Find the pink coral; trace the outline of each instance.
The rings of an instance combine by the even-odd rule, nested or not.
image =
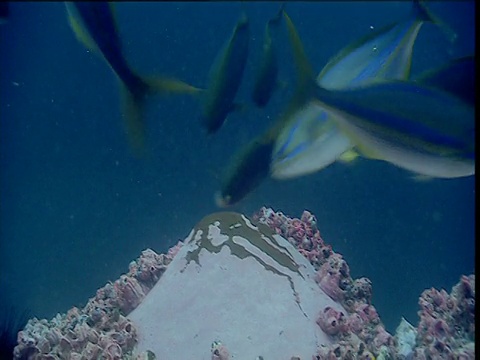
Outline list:
[[[353,280],[346,288],[344,296],[344,306],[351,311],[353,311],[357,303],[362,303],[371,304],[372,294],[372,282],[367,278],[363,277],[358,279]]]
[[[419,300],[420,311],[418,312],[420,319],[417,331],[417,347],[414,353],[414,358],[419,359],[435,358],[440,359],[460,358],[473,359],[473,344],[475,332],[474,322],[475,316],[475,275],[462,276],[458,284],[453,287],[449,295],[445,290],[439,290],[432,288],[424,291]]]
[[[228,360],[230,359],[230,355],[228,350],[221,342],[217,341],[215,341],[212,345],[212,360]]]
[[[332,310],[326,308],[318,320],[319,325],[338,341],[330,346],[321,346],[315,359],[330,359],[367,358],[381,352],[393,358],[396,356],[395,339],[385,330],[375,309],[371,304],[372,294],[372,284],[367,278],[351,279],[347,265],[340,255],[335,253],[321,238],[317,228],[315,216],[305,210],[300,219],[293,219],[267,208],[262,208],[253,218],[270,227],[277,233],[285,237],[318,269],[316,279],[320,287],[330,296],[341,303],[348,312],[339,332],[331,325],[335,316],[328,317]],[[450,295],[444,290],[439,291],[434,289],[426,290],[419,299],[420,310],[420,321],[417,332],[417,345],[413,354],[413,359],[448,359],[452,358],[463,359],[474,359],[475,311],[475,275],[461,277],[460,282],[453,287]]]
[[[347,264],[340,254],[332,254],[327,260],[319,269],[316,276],[316,280],[322,290],[326,292],[331,298],[337,301],[339,300],[343,300],[346,288],[350,281],[349,269]]]
[[[13,358],[44,359],[92,359],[96,358],[111,359],[131,358],[132,349],[137,343],[137,331],[133,323],[125,316],[139,304],[158,281],[183,244],[179,242],[165,254],[158,254],[147,248],[137,260],[130,263],[128,272],[115,281],[107,284],[96,292],[83,309],[74,307],[65,314],[59,314],[49,321],[45,320],[31,319],[23,330],[18,333],[18,342]],[[366,278],[352,279],[346,261],[324,242],[317,227],[317,219],[309,212],[305,210],[299,220],[267,208],[262,208],[253,219],[267,225],[276,233],[286,238],[316,269],[316,281],[321,289],[345,308],[345,313],[327,306],[319,311],[317,325],[331,337],[332,343],[319,346],[313,359],[373,359],[381,353],[383,358],[401,358],[395,347],[396,338],[386,331],[372,302],[372,283]],[[466,360],[475,358],[475,275],[461,277],[450,293],[444,290],[429,289],[424,291],[419,300],[420,311],[418,312],[420,319],[416,333],[416,344],[408,358],[415,359],[455,359]],[[230,356],[226,348],[218,342],[212,350],[212,359],[219,360],[226,359]],[[148,360],[153,355],[147,351],[137,355],[136,360]]]
[[[333,252],[330,246],[325,244],[317,227],[317,221],[314,215],[305,210],[300,219],[290,218],[280,212],[276,212],[268,208],[262,207],[257,213],[252,216],[254,220],[265,224],[278,234],[282,236],[298,249],[298,251],[308,259],[317,270]]]
[[[181,244],[180,241],[173,251],[166,255],[157,253],[149,249],[145,250],[139,258],[130,264],[128,273],[123,275],[113,283],[109,283],[97,291],[96,296],[90,299],[83,309],[73,308],[63,315],[59,314],[50,321],[45,320],[31,319],[26,326],[18,335],[18,343],[14,351],[14,358],[19,359],[24,358],[35,359],[39,358],[80,359],[91,359],[95,358],[118,359],[131,352],[136,343],[136,329],[126,315],[136,307],[160,278]]]
[[[348,314],[333,313],[332,309],[327,307],[321,312],[317,322],[321,328],[338,342],[329,347],[320,348],[317,359],[357,358],[373,358],[373,353],[378,353],[381,345],[388,354],[393,355],[394,351],[394,343],[393,338],[385,329],[375,309],[371,303],[372,293],[371,281],[366,278],[352,279],[348,265],[341,255],[333,251],[330,245],[326,244],[320,236],[317,226],[317,220],[310,212],[304,211],[300,219],[292,219],[281,213],[276,213],[272,209],[262,208],[253,218],[270,227],[277,233],[287,238],[310,262],[317,269],[316,280],[320,288],[333,299],[341,303],[348,312]]]
[[[326,307],[320,314],[317,320],[317,323],[324,332],[332,336],[344,331],[347,329],[346,324],[346,318],[343,312],[334,309],[330,307]]]

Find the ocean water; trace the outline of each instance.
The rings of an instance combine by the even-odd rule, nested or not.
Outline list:
[[[217,133],[208,137],[199,122],[200,102],[187,96],[153,97],[146,110],[147,154],[143,159],[133,157],[122,128],[118,80],[103,60],[78,42],[69,27],[63,3],[11,3],[10,21],[0,28],[0,307],[13,305],[20,311],[27,308],[35,317],[49,318],[74,306],[82,306],[97,289],[128,270],[128,264],[147,247],[161,253],[187,236],[193,226],[204,216],[217,210],[212,195],[219,189],[220,175],[236,150],[268,125],[288,101],[289,90],[278,91],[266,109],[255,109],[249,98],[260,53],[265,22],[278,10],[279,3],[245,3],[251,23],[250,54],[238,100],[247,104],[246,110],[233,114]],[[417,324],[417,300],[423,290],[431,287],[451,289],[461,275],[475,272],[474,217],[475,177],[448,180],[414,181],[408,173],[389,164],[360,159],[350,166],[335,164],[318,173],[289,181],[266,180],[257,190],[231,209],[249,215],[265,205],[298,218],[305,208],[316,214],[323,239],[348,261],[353,278],[365,276],[373,280],[373,302],[388,330],[393,332],[403,315],[413,324]],[[117,18],[127,60],[140,74],[168,74],[200,87],[206,86],[209,68],[221,46],[229,36],[242,10],[240,3],[137,2],[116,4]],[[302,38],[312,64],[318,72],[337,51],[367,32],[402,18],[410,10],[410,2],[288,2],[286,7]],[[423,26],[414,49],[412,74],[474,52],[474,1],[450,2],[432,2],[429,7],[457,32],[456,42],[448,42],[442,32],[430,23]],[[289,85],[295,83],[288,44],[284,33],[279,76]]]

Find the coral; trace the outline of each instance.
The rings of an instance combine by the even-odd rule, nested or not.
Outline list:
[[[14,359],[95,359],[100,357],[107,359],[121,359],[125,355],[131,352],[136,342],[136,330],[133,323],[125,316],[138,305],[161,276],[182,243],[178,243],[167,255],[159,254],[149,249],[145,250],[137,260],[130,263],[128,273],[123,275],[113,283],[109,283],[97,291],[96,296],[90,299],[83,309],[73,308],[63,315],[58,314],[50,321],[33,318],[27,324],[23,330],[18,333],[17,340],[18,344],[14,350]],[[145,359],[151,359],[148,354],[143,354]]]
[[[437,290],[433,288],[424,291],[419,300],[420,311],[418,312],[420,319],[417,331],[417,346],[414,351],[414,359],[427,359],[431,358],[440,359],[474,359],[475,317],[475,275],[465,276],[464,274],[449,294],[444,290]]]
[[[0,306],[0,359],[12,359],[13,351],[17,343],[17,334],[26,325],[28,320],[31,316],[29,311],[26,310],[22,312],[12,305],[9,306],[2,302]]]
[[[320,287],[333,299],[341,303],[347,311],[345,314],[326,307],[319,313],[317,324],[334,339],[334,344],[320,346],[315,359],[367,359],[376,357],[378,359],[402,359],[409,358],[421,360],[426,359],[474,359],[475,313],[475,275],[462,276],[459,283],[454,286],[450,295],[444,290],[428,289],[422,294],[419,301],[420,309],[419,313],[420,321],[417,329],[410,327],[404,331],[410,330],[407,346],[404,332],[398,330],[395,337],[388,333],[383,326],[375,308],[371,303],[372,295],[372,283],[367,278],[351,279],[349,272],[349,267],[341,255],[334,252],[331,247],[323,241],[318,230],[315,217],[308,211],[303,212],[301,219],[294,219],[268,208],[263,208],[253,217],[259,222],[267,225],[274,231],[288,239],[312,264],[317,269],[316,280]],[[411,341],[412,334],[416,334],[416,342]]]
[[[359,339],[355,334],[350,334],[347,338],[340,340],[334,344],[329,346],[324,345],[319,347],[317,354],[312,358],[315,360],[334,360],[338,359],[353,360],[374,360],[375,356],[365,346],[364,342]]]
[[[352,279],[347,262],[343,259],[342,255],[334,252],[331,246],[324,242],[317,227],[317,222],[315,216],[305,210],[300,219],[291,218],[279,212],[264,207],[252,217],[257,221],[268,226],[274,231],[284,237],[304,255],[317,270],[315,279],[321,289],[333,299],[341,304],[347,310],[345,314],[326,307],[318,313],[317,323],[323,331],[330,335],[335,341],[334,345],[321,347],[317,355],[317,359],[365,359],[374,358],[374,354],[378,354],[382,351],[389,356],[394,354],[394,339],[385,329],[374,307],[371,303],[372,293],[371,281],[366,278]]]
[[[322,290],[324,290],[333,300],[340,301],[344,299],[344,294],[347,287],[351,282],[351,279],[349,273],[349,268],[347,264],[340,254],[333,253],[319,269],[316,276],[316,280]]]
[[[324,332],[331,336],[336,335],[347,330],[346,318],[343,312],[334,309],[330,307],[325,307],[317,319],[317,323]]]
[[[211,348],[212,356],[211,360],[228,360],[230,359],[230,355],[228,349],[219,341],[214,341],[212,344],[212,350]]]
[[[280,212],[276,212],[269,208],[262,207],[258,212],[253,215],[253,220],[265,224],[278,234],[288,240],[292,245],[296,247],[298,251],[308,259],[315,269],[319,269],[333,253],[331,246],[325,244],[317,227],[317,221],[314,215],[305,210],[300,219],[293,219]]]
[[[263,335],[258,335],[258,326],[254,326],[247,337],[250,346],[256,335],[262,352],[270,344],[261,340],[270,333],[280,337],[280,344],[297,344],[314,334],[316,341],[307,353],[316,351],[313,360],[329,359],[399,360],[460,359],[475,359],[475,275],[463,276],[450,293],[432,288],[424,291],[419,299],[419,323],[417,329],[403,319],[394,337],[386,331],[372,302],[372,282],[364,277],[352,280],[347,262],[320,238],[316,217],[305,210],[299,220],[267,208],[263,208],[253,217],[257,224],[257,229],[243,215],[232,213],[213,214],[203,219],[184,242],[179,242],[165,254],[158,254],[147,248],[137,260],[130,263],[128,272],[98,290],[82,309],[74,307],[65,314],[58,314],[50,321],[32,318],[18,335],[14,359],[120,359],[153,360],[156,354],[139,346],[146,336],[138,337],[147,322],[152,322],[154,333],[166,330],[157,326],[159,322],[194,328],[195,338],[207,338],[214,333],[222,334],[232,352],[217,340],[211,346],[211,359],[226,360],[237,356],[238,340],[238,325],[245,320],[244,314],[255,314],[255,320],[262,322]],[[280,353],[295,353],[291,360],[305,359],[305,346]],[[210,306],[208,325],[200,315],[195,324],[198,306],[204,311]],[[267,226],[284,239],[260,230],[260,223]],[[221,318],[239,314],[223,328]],[[170,349],[175,341],[166,334],[159,339],[166,340]],[[301,320],[306,324],[294,327],[295,331],[286,326]],[[146,296],[160,293],[161,303]],[[250,355],[262,360],[257,347]],[[152,309],[159,310],[158,318],[153,319]],[[226,276],[228,270],[243,277]],[[222,297],[212,297],[211,293],[218,294],[221,288]],[[305,329],[303,334],[298,334],[297,328]],[[290,308],[279,316],[288,303]],[[269,320],[261,319],[268,314],[272,315]],[[275,331],[264,331],[273,325]],[[284,338],[298,340],[284,342]],[[202,292],[209,296],[201,299]],[[133,355],[134,346],[139,353]],[[229,307],[236,300],[235,308]],[[183,285],[179,287],[180,277]]]
[[[244,215],[233,212],[217,212],[209,215],[197,223],[159,282],[136,309],[128,317],[136,324],[139,335],[136,351],[152,350],[161,360],[213,358],[218,360],[228,358],[225,347],[215,346],[214,352],[209,351],[213,341],[220,338],[233,359],[278,359],[296,357],[307,360],[315,353],[317,345],[330,343],[330,337],[316,324],[318,313],[327,306],[338,313],[346,313],[339,303],[330,298],[315,282],[316,269],[286,239],[276,234],[262,224],[256,226]]]

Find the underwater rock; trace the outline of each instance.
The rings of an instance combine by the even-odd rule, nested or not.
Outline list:
[[[254,359],[260,356],[266,359],[278,359],[296,357],[309,360],[319,346],[331,343],[331,339],[316,323],[319,312],[328,307],[336,311],[346,313],[345,309],[324,293],[315,282],[315,269],[289,242],[262,224],[254,225],[243,215],[231,212],[222,212],[207,216],[195,227],[178,252],[157,284],[134,311],[128,317],[136,327],[138,334],[137,351],[151,350],[160,360],[179,359],[208,358],[211,343],[219,340],[227,347],[231,358]]]
[[[158,254],[149,249],[143,251],[140,257],[129,264],[129,272],[123,275],[117,280],[97,290],[96,296],[90,299],[84,308],[73,307],[65,314],[58,314],[50,321],[33,318],[27,324],[23,330],[18,333],[17,340],[18,345],[14,349],[13,358],[34,360],[39,359],[123,359],[131,352],[137,340],[136,330],[131,321],[125,317],[133,308],[137,306],[162,275],[181,244],[180,242],[166,254]],[[138,359],[150,359],[146,354],[139,354]]]
[[[402,356],[406,359],[411,358],[413,353],[413,349],[415,346],[415,341],[417,333],[415,327],[402,317],[401,321],[395,332],[395,337],[397,341],[397,348],[398,354]]]
[[[352,279],[346,261],[321,239],[314,215],[305,210],[299,220],[264,207],[253,216],[255,226],[244,215],[228,212],[209,215],[194,228],[183,244],[181,240],[165,254],[159,254],[147,248],[137,260],[130,263],[128,272],[115,281],[107,284],[81,309],[74,307],[65,314],[59,314],[50,321],[32,318],[18,335],[18,343],[14,352],[14,359],[124,359],[128,360],[209,359],[215,360],[250,359],[264,360],[277,359],[303,360],[366,359],[386,360],[403,359],[475,359],[475,275],[463,276],[450,293],[433,289],[425,290],[419,300],[419,323],[416,329],[409,327],[408,339],[399,331],[394,337],[386,331],[372,302],[372,283],[366,278]],[[323,291],[322,286],[330,291],[336,302]]]
[[[321,345],[314,356],[314,360],[333,359],[375,359],[379,360],[396,359],[474,359],[475,349],[474,339],[475,335],[475,275],[462,276],[459,283],[454,286],[450,295],[445,290],[439,291],[431,289],[424,292],[419,301],[421,311],[419,311],[420,323],[415,331],[418,333],[413,351],[397,345],[405,340],[402,336],[393,336],[386,331],[375,308],[371,303],[372,295],[372,284],[368,278],[351,279],[348,266],[340,254],[335,253],[330,246],[324,242],[320,235],[315,216],[305,210],[300,219],[290,218],[282,213],[263,207],[254,215],[254,219],[268,226],[274,231],[287,239],[308,259],[317,270],[316,279],[322,289],[340,302],[346,312],[338,312],[326,307],[319,315],[317,321],[320,327],[332,337],[333,342],[329,345]]]
[[[419,313],[420,321],[417,329],[416,346],[413,359],[475,359],[475,274],[467,276],[463,275],[460,280],[452,289],[450,295],[445,291],[432,288],[424,291],[419,300],[420,309]]]

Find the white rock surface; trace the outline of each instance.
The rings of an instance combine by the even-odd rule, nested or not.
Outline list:
[[[219,340],[229,350],[230,359],[253,360],[260,356],[265,360],[289,360],[293,356],[310,360],[319,344],[330,344],[329,338],[315,322],[319,312],[327,305],[347,313],[343,308],[324,293],[314,281],[314,270],[310,263],[286,240],[263,225],[256,227],[243,215],[231,212],[222,212],[207,216],[193,230],[159,281],[137,308],[128,316],[137,327],[139,336],[137,352],[151,350],[159,360],[202,360],[211,359],[211,344]]]
[[[395,337],[397,341],[397,346],[398,354],[403,355],[406,360],[411,357],[416,344],[416,339],[417,331],[415,327],[409,323],[403,316],[399,325],[396,330]]]

